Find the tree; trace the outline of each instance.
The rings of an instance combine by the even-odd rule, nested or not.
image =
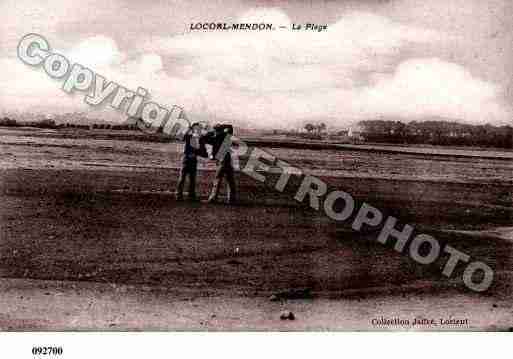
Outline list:
[[[314,131],[315,127],[313,124],[309,123],[308,123],[306,124],[305,124],[304,128],[305,128],[307,132],[312,133],[310,132]]]
[[[4,118],[0,120],[0,126],[17,126],[17,121],[13,119],[7,118],[9,117],[4,117]]]

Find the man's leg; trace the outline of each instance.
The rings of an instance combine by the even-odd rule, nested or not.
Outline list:
[[[195,200],[196,198],[196,184],[197,166],[197,162],[195,161],[190,163],[188,171],[189,177],[189,190],[188,195],[189,199],[191,199]]]
[[[183,198],[183,189],[187,172],[186,164],[185,161],[182,165],[177,185],[176,196],[177,200],[182,200]]]
[[[228,203],[232,203],[236,202],[237,198],[236,185],[235,181],[234,170],[231,160],[228,160],[225,165],[225,171],[227,179],[228,191],[227,197]]]
[[[215,177],[210,195],[209,194],[208,202],[213,202],[217,201],[221,184],[222,184],[222,179],[224,175],[224,167],[221,161],[217,162],[217,167]]]

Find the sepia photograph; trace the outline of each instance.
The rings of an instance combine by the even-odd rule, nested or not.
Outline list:
[[[412,332],[513,332],[513,3],[509,0],[343,0],[339,1],[253,0],[201,1],[139,0],[0,0],[0,332]],[[31,343],[31,357],[62,356],[62,346]]]

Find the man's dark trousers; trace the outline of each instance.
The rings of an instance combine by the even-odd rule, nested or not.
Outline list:
[[[177,197],[181,198],[183,195],[183,190],[185,182],[187,175],[189,178],[189,184],[188,197],[192,199],[196,199],[196,192],[195,194],[196,184],[197,164],[198,162],[196,157],[192,158],[184,156],[182,163],[182,167],[181,169],[177,187]]]

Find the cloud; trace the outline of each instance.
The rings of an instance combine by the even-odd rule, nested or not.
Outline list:
[[[291,20],[282,12],[276,9],[252,10],[240,17],[239,21],[271,22],[277,26],[288,26],[287,30],[268,32],[195,32],[180,36],[156,39],[143,45],[143,51],[156,51],[172,59],[179,59],[183,65],[175,67],[177,74],[184,76],[202,76],[210,81],[221,82],[233,88],[264,93],[271,91],[299,91],[324,87],[351,87],[361,80],[360,76],[377,69],[386,69],[394,57],[399,56],[399,50],[409,43],[427,42],[437,37],[435,32],[397,24],[381,16],[363,13],[354,13],[348,14],[335,24],[330,25],[327,32],[290,31]]]
[[[377,117],[399,117],[405,120],[442,117],[474,123],[503,122],[508,115],[498,102],[499,88],[474,76],[458,64],[434,58],[406,58],[407,50],[416,44],[435,44],[441,39],[450,36],[435,31],[397,23],[385,17],[367,13],[347,13],[326,32],[293,32],[289,31],[261,32],[194,32],[181,36],[161,38],[144,46],[144,51],[155,51],[171,61],[166,70],[173,76],[188,79],[190,91],[208,102],[206,107],[212,116],[248,122],[256,126],[284,127],[297,125],[308,119],[321,119],[335,126],[343,126],[362,119]],[[278,9],[252,10],[241,16],[240,21],[271,21],[276,25],[290,25],[290,19]]]
[[[502,88],[479,78],[457,63],[434,57],[412,57],[408,50],[419,44],[434,46],[446,34],[393,21],[386,17],[369,13],[353,12],[345,14],[325,32],[278,30],[270,32],[193,32],[165,37],[155,37],[139,42],[139,47],[132,53],[122,52],[114,39],[104,35],[90,36],[62,53],[121,85],[134,89],[141,85],[149,90],[153,100],[169,107],[175,104],[183,106],[193,119],[226,120],[254,127],[289,127],[301,125],[304,121],[321,120],[333,126],[342,127],[363,119],[379,117],[394,117],[408,120],[441,117],[476,123],[503,123],[509,114],[499,100]],[[60,84],[47,77],[43,69],[34,70],[15,59],[3,67],[15,65],[15,71],[4,74],[0,86],[10,88],[0,94],[0,105],[5,107],[22,106],[29,107],[34,103],[45,103],[67,111],[75,105],[77,110],[86,110],[88,106],[60,92]],[[280,8],[252,9],[238,17],[241,22],[270,22],[276,25],[291,26],[291,21]]]
[[[410,59],[400,64],[392,75],[386,75],[379,79],[375,85],[362,92],[362,99],[371,105],[382,114],[403,117],[407,119],[417,120],[426,117],[443,117],[475,123],[494,122],[504,122],[506,114],[497,101],[499,88],[495,85],[474,77],[471,73],[461,66],[453,63],[449,63],[436,58],[428,58],[426,59]]]
[[[36,68],[26,65],[16,58],[2,58],[0,61],[0,68],[4,71],[0,79],[0,110],[30,112],[58,113],[82,110],[87,110],[79,96],[70,96],[61,90],[62,81],[55,80],[49,77],[42,67]]]
[[[91,67],[114,66],[119,66],[125,59],[125,54],[121,53],[115,41],[107,36],[99,35],[85,39],[66,53],[66,57],[73,62],[77,62],[85,66]]]

